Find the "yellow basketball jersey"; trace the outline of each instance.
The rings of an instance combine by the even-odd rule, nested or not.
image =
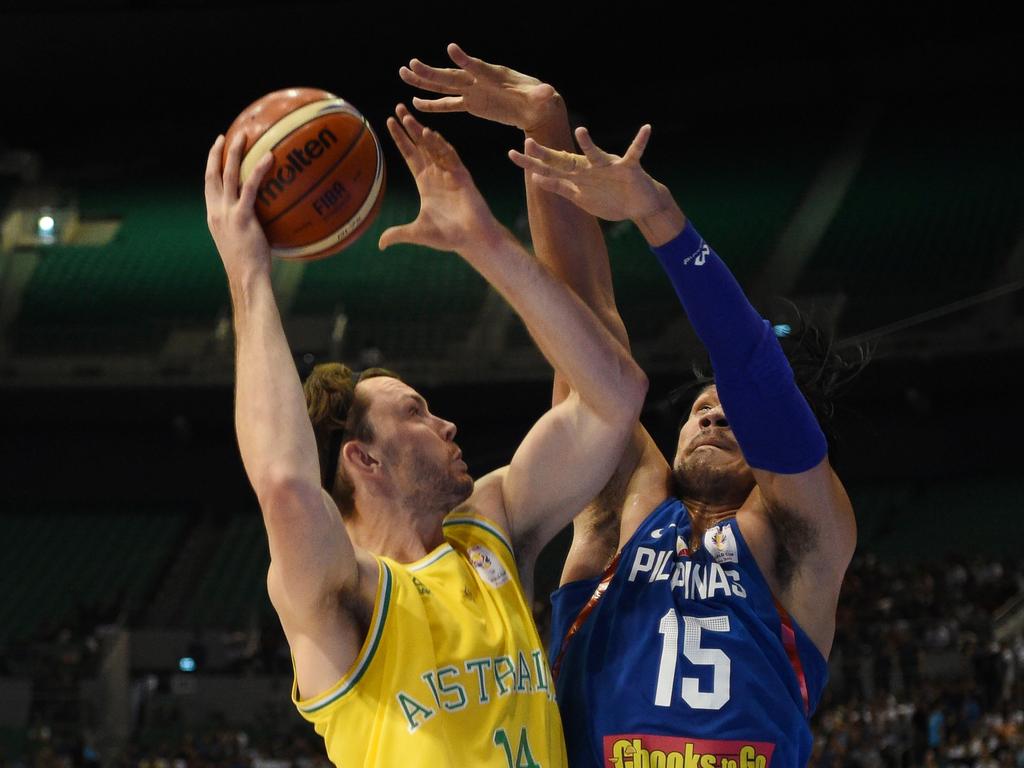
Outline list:
[[[369,632],[352,668],[335,686],[315,697],[299,701],[295,683],[292,698],[299,711],[324,739],[330,761],[342,768],[361,766],[403,767],[474,766],[500,768],[563,768],[567,764],[561,725],[548,664],[524,594],[508,537],[486,518],[454,512],[442,523],[446,542],[421,560],[405,565],[380,556],[380,580]]]

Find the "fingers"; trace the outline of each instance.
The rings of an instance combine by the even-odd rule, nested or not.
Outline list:
[[[519,152],[515,150],[510,150],[508,154],[511,161],[519,167],[536,175],[551,176],[563,176],[572,171],[563,171],[544,161]]]
[[[412,174],[417,175],[424,165],[423,160],[412,141],[396,118],[389,117],[386,122],[387,129],[395,144]]]
[[[208,205],[219,195],[222,189],[221,162],[223,151],[224,136],[219,134],[209,151],[205,174],[205,194]]]
[[[396,116],[401,121],[402,125],[414,142],[418,143],[422,135],[424,128],[420,122],[415,118],[405,105],[400,103],[396,107]]]
[[[387,125],[389,132],[414,176],[418,174],[430,161],[447,170],[453,170],[462,163],[455,149],[437,132],[424,127],[403,104],[398,104],[395,111],[396,117],[388,119]]]
[[[425,112],[437,113],[446,112],[461,112],[466,111],[463,96],[451,96],[435,99],[425,99],[414,96],[412,100],[413,106],[420,111]]]
[[[588,131],[585,127],[580,127],[576,129],[575,134],[577,141],[584,154],[591,163],[597,165],[607,165],[617,159],[612,155],[599,148],[593,141]]]
[[[477,79],[465,69],[433,67],[424,63],[418,59],[414,58],[410,60],[409,69],[416,75],[431,82],[450,87],[458,87],[463,88],[473,85]]]
[[[412,223],[390,227],[383,232],[379,239],[378,246],[380,250],[384,250],[390,246],[402,243],[408,243],[417,242],[414,235],[415,229],[415,222]]]
[[[457,95],[463,90],[455,86],[425,78],[418,75],[413,71],[407,67],[404,66],[399,69],[399,76],[406,83],[414,87],[427,91],[450,95]]]
[[[585,127],[578,127],[575,132],[576,139],[588,160],[595,165],[605,165],[613,163],[619,159],[616,155],[606,152],[596,145]],[[638,162],[642,156],[651,134],[651,127],[649,123],[641,127],[621,159],[631,162]]]
[[[575,162],[578,157],[582,164],[586,163],[585,158],[567,153],[565,158],[557,158],[555,162],[545,161],[516,151],[511,149],[508,156],[513,163],[529,173],[533,177],[544,177],[562,179],[568,179],[574,177],[582,168],[581,164]]]
[[[525,154],[531,157],[545,162],[552,163],[556,161],[563,152],[550,149],[542,145],[531,138],[526,138],[524,145]]]
[[[447,52],[452,61],[460,67],[473,75],[479,75],[487,73],[491,69],[496,68],[496,65],[489,64],[478,58],[470,56],[454,42],[447,45]]]
[[[528,138],[524,145],[525,155],[539,161],[552,170],[563,173],[571,173],[586,165],[586,159],[582,156],[567,152],[552,150]]]
[[[241,162],[242,152],[246,138],[244,132],[239,132],[233,139],[228,151],[223,172],[223,191],[232,200],[237,199],[239,183],[239,171]]]
[[[427,128],[423,128],[422,135],[422,145],[434,162],[443,168],[450,170],[461,164],[461,160],[453,146],[439,133]]]
[[[267,152],[259,161],[248,178],[243,185],[239,198],[239,203],[243,210],[249,210],[253,208],[260,184],[273,164],[273,153]]]
[[[450,95],[457,95],[475,83],[475,78],[467,72],[459,69],[430,67],[417,59],[412,59],[407,67],[403,66],[399,71],[400,78],[408,84],[422,89]]]
[[[514,164],[523,169],[539,175],[548,175],[554,172],[540,160],[526,155],[516,150],[509,150],[508,154],[509,158]]]
[[[575,203],[580,195],[580,191],[578,187],[570,181],[566,179],[540,175],[535,173],[531,173],[531,180],[540,188],[550,192],[558,194]]]
[[[646,124],[641,127],[624,155],[624,159],[631,161],[639,161],[643,154],[651,134],[652,129],[650,124]]]

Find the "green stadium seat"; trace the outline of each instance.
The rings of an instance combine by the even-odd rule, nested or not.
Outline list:
[[[862,168],[800,282],[803,291],[846,294],[847,302],[840,326],[846,333],[859,333],[989,289],[1019,236],[1024,204],[1024,152],[1018,131],[997,125],[915,124],[894,112],[876,129]]]
[[[118,608],[120,600],[139,601],[146,599],[156,587],[156,578],[172,557],[174,544],[185,523],[185,515],[165,510],[113,511],[90,511],[77,514],[48,509],[18,509],[2,518],[9,535],[0,540],[0,561],[6,565],[0,572],[0,643],[27,639],[44,626],[72,620],[79,607]]]

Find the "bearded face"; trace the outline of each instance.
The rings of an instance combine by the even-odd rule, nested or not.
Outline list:
[[[408,499],[416,506],[425,510],[441,509],[447,512],[468,498],[472,494],[474,482],[461,458],[461,452],[453,442],[446,443],[450,450],[431,450],[431,445],[418,445],[405,441],[388,443],[384,448],[384,454],[394,472],[396,483]]]
[[[406,384],[394,378],[378,377],[360,383],[359,387],[370,400],[367,413],[375,437],[370,451],[377,450],[393,492],[424,513],[447,513],[471,495],[474,484],[460,450],[454,439],[457,431],[454,424],[433,414],[422,396]]]

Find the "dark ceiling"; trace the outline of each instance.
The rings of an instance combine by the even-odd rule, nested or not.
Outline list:
[[[553,81],[566,97],[578,121],[626,138],[643,121],[706,141],[770,135],[795,144],[834,129],[866,103],[898,108],[924,126],[979,119],[1011,120],[1021,94],[1021,42],[1008,18],[983,18],[959,5],[857,5],[856,9],[779,10],[773,5],[712,9],[678,4],[683,23],[663,19],[665,4],[628,3],[612,17],[581,4],[434,5],[408,10],[398,4],[133,2],[42,3],[13,0],[0,11],[0,60],[4,102],[0,112],[0,150],[27,149],[42,157],[43,181],[120,180],[146,177],[199,180],[207,147],[245,105],[268,91],[295,84],[328,88],[356,104],[376,125],[413,92],[398,79],[397,69],[412,56],[440,64],[446,43],[454,39],[470,52]],[[874,477],[1007,471],[1014,462],[1012,436],[1024,428],[1015,382],[1022,360],[1013,356],[964,357],[949,367],[929,362],[893,363],[870,370],[851,411],[847,454],[859,458],[855,474]],[[111,431],[110,445],[129,445],[124,435],[150,435],[162,451],[190,457],[179,466],[158,451],[155,460],[175,477],[194,473],[200,459],[189,441],[205,442],[203,418],[216,413],[213,442],[231,456],[228,391],[203,395],[152,393],[135,410],[123,408],[126,393],[110,392],[105,406],[90,392],[59,396],[46,392],[8,393],[3,419],[13,436],[6,460],[8,488],[35,473],[49,477],[53,453],[87,454],[100,429]],[[520,426],[545,403],[547,386],[537,384],[529,391],[489,389],[478,408]],[[504,163],[500,141],[473,141],[479,124],[462,118],[437,119],[470,161]],[[88,465],[72,486],[108,474],[132,459],[99,452],[117,467]],[[470,399],[454,388],[448,394],[456,421]],[[481,455],[477,469],[488,468],[503,457]],[[119,424],[105,415],[123,411],[130,423]],[[44,412],[53,423],[36,420]]]
[[[0,72],[5,73],[0,148],[32,149],[42,156],[46,177],[61,180],[78,175],[139,173],[182,175],[200,164],[210,142],[245,105],[266,92],[299,83],[323,87],[349,99],[378,126],[397,101],[413,94],[397,77],[397,68],[414,55],[434,64],[444,61],[444,44],[455,39],[470,52],[533,73],[556,84],[579,117],[592,126],[633,128],[640,123],[691,125],[712,121],[724,131],[755,131],[778,124],[811,125],[858,102],[918,103],[923,113],[1005,109],[1019,97],[1020,54],[1007,20],[966,15],[961,8],[858,4],[856,9],[780,10],[774,6],[711,8],[679,6],[684,22],[666,22],[663,4],[628,3],[612,17],[577,4],[431,5],[409,10],[401,4],[132,2],[46,3],[14,0],[0,10]],[[472,129],[465,120],[446,123],[457,139]]]

